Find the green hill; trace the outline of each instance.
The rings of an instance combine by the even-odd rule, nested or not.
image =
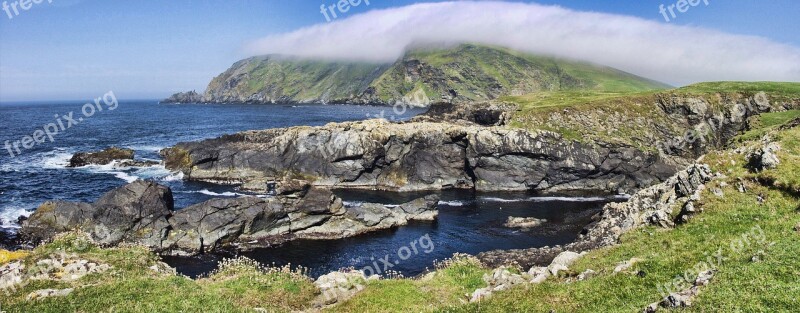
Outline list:
[[[464,44],[446,49],[413,49],[393,64],[307,60],[273,55],[254,57],[237,62],[229,69],[211,81],[202,99],[207,102],[303,103],[323,102],[327,103],[395,104],[400,103],[422,106],[439,101],[480,101],[544,91],[585,90],[617,92],[640,91],[668,88],[670,86],[607,67],[528,54],[504,48],[469,44]]]

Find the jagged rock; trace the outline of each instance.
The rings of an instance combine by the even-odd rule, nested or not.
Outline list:
[[[46,202],[23,223],[19,234],[29,241],[36,242],[52,238],[57,233],[77,229],[84,230],[101,245],[116,245],[123,242],[143,245],[163,254],[190,255],[228,248],[239,249],[248,249],[273,245],[296,239],[338,239],[407,224],[411,220],[434,220],[437,216],[438,196],[432,195],[395,206],[366,203],[358,206],[344,207],[341,199],[333,195],[330,190],[311,188],[300,199],[296,195],[265,198],[248,197],[213,199],[175,211],[171,192],[169,188],[145,181],[137,181],[107,193],[94,203]]]
[[[161,238],[169,225],[166,218],[174,211],[172,193],[169,188],[145,181],[137,181],[115,189],[105,194],[93,204],[56,201],[47,202],[41,205],[22,225],[19,235],[31,242],[37,242],[51,238],[57,233],[77,229],[82,229],[90,234],[99,244],[114,245],[124,241],[142,243],[148,245],[159,245]]]
[[[507,221],[503,225],[510,228],[531,228],[539,226],[548,221],[544,219],[539,219],[531,217],[526,218],[520,217],[508,217]]]
[[[748,166],[752,169],[756,171],[762,171],[768,169],[773,169],[777,167],[780,163],[780,162],[776,154],[781,148],[779,144],[775,142],[771,142],[766,144],[763,148],[760,148],[752,152],[748,157]]]
[[[559,134],[545,131],[531,132],[524,130],[433,122],[389,123],[378,119],[360,122],[333,123],[318,127],[296,127],[245,132],[204,141],[179,144],[162,152],[167,169],[182,171],[188,180],[242,183],[246,186],[255,186],[270,180],[280,181],[301,174],[314,186],[344,188],[370,188],[405,191],[456,188],[473,188],[486,191],[499,190],[582,191],[612,193],[631,191],[664,180],[677,170],[658,157],[631,147],[611,144],[589,145],[564,140]]]
[[[528,281],[521,275],[512,273],[507,267],[501,267],[496,269],[490,274],[484,274],[483,279],[486,283],[487,287],[478,289],[473,293],[470,302],[476,302],[484,299],[489,296],[494,292],[506,290],[514,286],[526,283]]]
[[[133,161],[134,155],[134,151],[130,149],[113,147],[97,152],[82,152],[74,154],[70,160],[68,167],[79,167],[89,165],[106,165],[111,163],[111,162],[124,160]]]
[[[674,227],[674,223],[671,219],[670,215],[663,211],[657,211],[653,213],[649,219],[650,224],[659,226],[660,227],[665,228],[669,228]]]
[[[26,296],[26,301],[33,301],[45,298],[52,297],[64,297],[68,295],[75,290],[72,288],[67,288],[65,289],[48,289],[38,290],[31,293]]]

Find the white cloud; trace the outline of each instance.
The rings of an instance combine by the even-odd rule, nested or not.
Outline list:
[[[555,6],[500,2],[446,2],[417,4],[396,8],[371,11],[333,22],[306,27],[291,32],[268,36],[246,45],[247,54],[281,54],[312,58],[390,62],[399,58],[408,45],[417,42],[472,42],[499,45],[530,52],[583,60],[614,67],[643,76],[677,85],[703,81],[746,80],[800,81],[800,48],[774,42],[764,38],[731,34],[702,28],[673,25],[620,15],[574,11]]]

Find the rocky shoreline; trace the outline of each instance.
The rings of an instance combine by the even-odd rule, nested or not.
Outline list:
[[[213,199],[175,211],[171,189],[154,183],[140,180],[112,190],[93,203],[75,203],[59,201],[45,202],[22,225],[19,236],[27,242],[36,243],[49,240],[61,232],[81,230],[89,234],[99,244],[109,246],[124,244],[138,244],[164,255],[192,255],[230,250],[244,250],[275,245],[297,239],[339,239],[404,225],[413,220],[436,220],[438,197],[433,195],[418,199],[396,206],[387,206],[369,203],[347,206],[329,190],[314,188],[306,185],[289,193],[266,198],[244,197],[225,199]]]
[[[692,97],[658,97],[657,106],[672,119],[697,127],[708,124],[707,117],[720,112],[727,115],[713,140],[703,140],[674,151],[652,151],[621,142],[569,140],[555,131],[537,131],[508,127],[517,106],[496,102],[461,104],[441,103],[408,122],[390,123],[384,120],[338,123],[317,127],[295,127],[245,132],[197,142],[182,143],[161,151],[166,168],[184,173],[186,179],[226,184],[238,184],[243,189],[276,196],[210,200],[176,211],[168,188],[147,182],[135,182],[110,192],[94,203],[47,202],[23,224],[20,233],[25,240],[36,242],[49,239],[58,232],[81,228],[103,245],[139,244],[166,255],[189,255],[230,249],[239,250],[271,246],[295,239],[338,239],[406,224],[411,220],[431,220],[436,218],[436,196],[430,196],[397,206],[366,204],[349,207],[330,192],[331,188],[356,188],[403,191],[434,190],[457,188],[485,191],[525,190],[545,193],[634,194],[628,202],[607,204],[575,242],[562,246],[480,253],[477,257],[487,265],[496,266],[512,263],[524,267],[549,264],[557,255],[567,251],[586,251],[614,244],[622,233],[648,223],[669,227],[680,220],[674,220],[674,206],[680,207],[680,219],[690,212],[692,198],[713,175],[706,166],[694,164],[693,158],[714,147],[723,145],[738,132],[747,128],[747,116],[774,109],[751,96],[744,101],[757,104],[752,111],[734,111],[732,101],[725,102],[715,111],[709,110],[710,104]],[[105,151],[75,155],[72,160],[81,165],[133,159],[132,151],[111,148]]]

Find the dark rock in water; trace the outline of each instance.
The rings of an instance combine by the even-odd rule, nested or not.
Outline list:
[[[108,192],[93,204],[58,201],[52,201],[42,204],[22,225],[20,236],[27,241],[36,242],[49,239],[57,233],[80,228],[90,233],[101,244],[113,245],[122,242],[134,242],[146,244],[159,243],[161,235],[154,231],[168,227],[167,218],[174,211],[172,194],[169,188],[145,181],[137,181]]]
[[[70,161],[69,167],[79,167],[89,165],[107,165],[114,161],[127,160],[133,161],[134,155],[134,151],[130,149],[113,147],[97,152],[82,152],[74,154]]]
[[[134,160],[134,151],[130,149],[112,147],[110,148],[96,152],[82,152],[74,154],[70,161],[69,167],[79,167],[89,165],[107,165],[116,162],[115,167],[123,168],[128,167],[146,167],[160,164],[161,162],[145,160]]]
[[[203,102],[203,96],[195,91],[182,92],[176,93],[168,98],[161,101],[161,103],[175,104],[198,103]]]
[[[172,194],[169,188],[145,181],[137,181],[106,193],[93,204],[56,201],[43,203],[23,224],[19,234],[28,242],[37,242],[50,239],[57,233],[77,229],[85,231],[101,244],[110,245],[129,243],[144,245],[157,252],[176,255],[190,255],[224,249],[245,249],[268,246],[295,239],[337,239],[407,224],[409,220],[433,220],[437,215],[438,196],[428,196],[394,207],[375,204],[366,204],[354,207],[344,207],[341,200],[328,190],[311,188],[301,198],[296,195],[266,198],[250,197],[212,199],[178,211],[174,211]]]

